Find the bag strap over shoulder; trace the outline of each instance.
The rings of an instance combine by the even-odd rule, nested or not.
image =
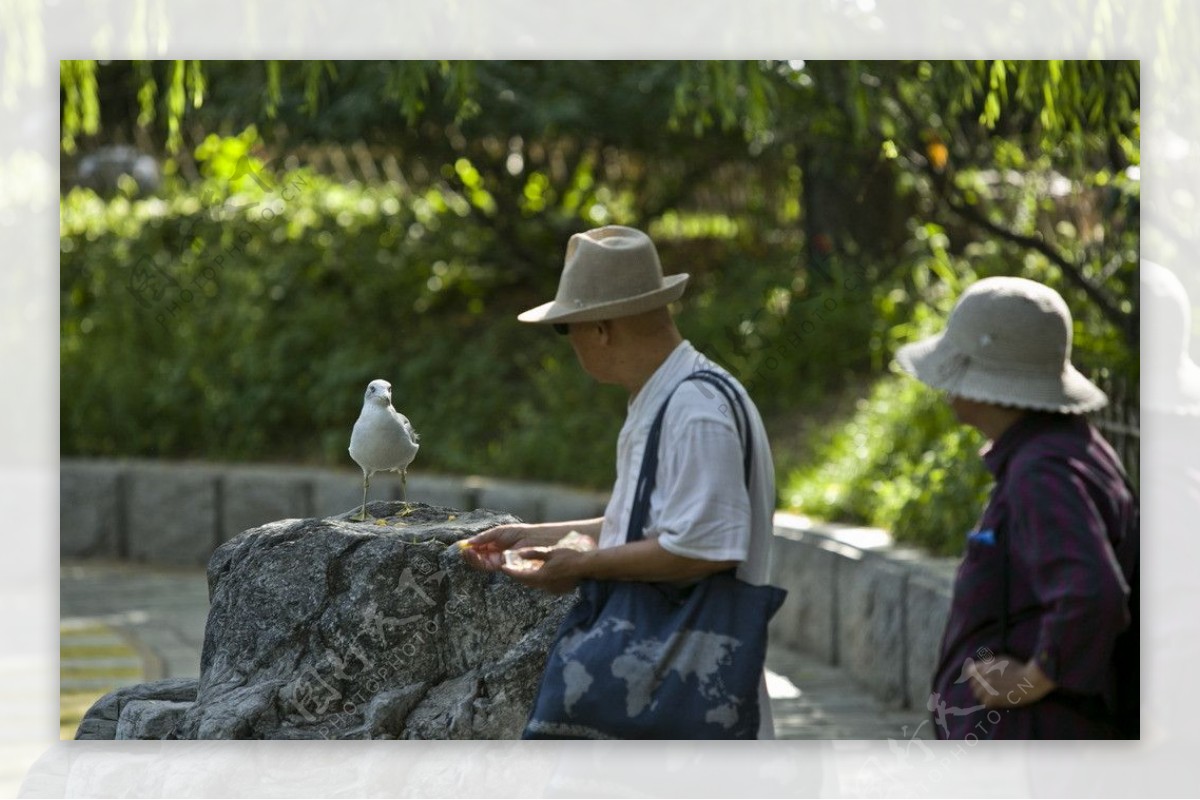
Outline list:
[[[648,436],[635,492],[626,538],[627,543],[643,540],[646,520],[649,512],[650,498],[656,483],[662,425],[667,407],[673,394],[685,381],[697,380],[714,386],[726,400],[726,407],[732,411],[736,428],[743,445],[744,482],[749,489],[753,444],[749,414],[733,382],[726,376],[712,370],[699,370],[687,376],[672,389],[655,416]]]

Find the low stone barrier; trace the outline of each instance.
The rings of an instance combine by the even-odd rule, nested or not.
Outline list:
[[[956,559],[935,559],[915,551],[894,546],[887,531],[821,523],[791,514],[776,514],[772,583],[789,591],[787,601],[771,623],[771,641],[816,655],[845,670],[873,694],[895,708],[925,708],[938,649],[949,608]]]

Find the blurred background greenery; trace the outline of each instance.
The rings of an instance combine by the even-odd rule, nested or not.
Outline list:
[[[397,406],[424,435],[419,469],[609,487],[625,398],[616,387],[597,386],[579,369],[566,340],[515,321],[515,314],[554,295],[566,241],[573,232],[612,222],[642,227],[656,239],[666,271],[694,275],[677,313],[682,333],[745,382],[767,420],[775,454],[780,505],[815,516],[876,524],[937,553],[957,553],[988,489],[976,433],[958,428],[937,395],[888,369],[895,347],[938,328],[962,288],[981,276],[1018,275],[1044,281],[1063,292],[1076,318],[1076,363],[1086,371],[1137,386],[1139,165],[1139,66],[1137,62],[211,62],[71,62],[62,63],[61,332],[62,455],[274,461],[350,466],[345,447],[367,382],[379,376],[393,382]],[[129,145],[155,158],[158,175],[96,180],[94,157],[115,145]]]

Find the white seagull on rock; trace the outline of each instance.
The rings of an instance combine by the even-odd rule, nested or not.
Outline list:
[[[349,449],[350,456],[363,469],[364,479],[363,505],[356,521],[366,520],[365,506],[370,477],[377,472],[400,472],[402,480],[402,499],[406,499],[406,470],[417,454],[419,437],[406,417],[396,411],[392,405],[392,388],[390,383],[380,378],[370,382],[365,393],[362,411],[353,428]]]

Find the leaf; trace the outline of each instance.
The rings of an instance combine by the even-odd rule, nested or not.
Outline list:
[[[266,97],[265,110],[268,118],[275,118],[282,97],[280,67],[280,63],[274,60],[266,61]]]
[[[186,61],[176,60],[171,63],[170,70],[170,78],[166,98],[168,114],[168,124],[167,149],[171,152],[177,152],[182,144],[182,138],[180,132],[180,124],[186,105],[186,91],[185,87]]]

